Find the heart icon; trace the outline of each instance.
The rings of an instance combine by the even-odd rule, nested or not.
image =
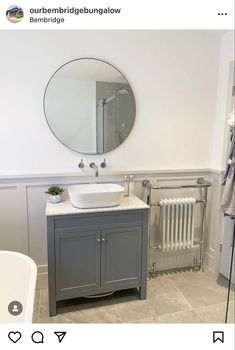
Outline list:
[[[10,332],[9,331],[8,337],[13,343],[17,343],[21,338],[21,336],[22,336],[20,332],[16,331],[18,332],[12,332],[14,331]]]

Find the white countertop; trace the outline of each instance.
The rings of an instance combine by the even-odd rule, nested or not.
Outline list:
[[[124,197],[120,205],[113,207],[96,208],[82,209],[77,208],[73,207],[69,199],[64,200],[64,201],[59,203],[55,203],[55,204],[48,201],[47,200],[46,211],[46,216],[66,215],[71,214],[97,213],[98,212],[110,212],[127,210],[146,209],[150,207],[144,202],[137,197],[133,195],[128,196],[130,197]]]

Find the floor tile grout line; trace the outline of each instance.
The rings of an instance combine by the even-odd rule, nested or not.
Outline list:
[[[135,319],[128,322],[129,323],[141,323],[145,324],[144,320],[149,319],[155,320],[156,319],[160,317],[158,316],[154,316],[150,317],[147,317],[139,319]],[[160,323],[158,322],[149,322],[152,323]],[[148,321],[147,323],[149,323]]]
[[[194,309],[194,310],[196,314],[199,318],[201,321],[201,323],[207,323],[209,322],[205,322],[202,317],[198,312],[197,309]],[[214,322],[217,323],[219,322]],[[209,323],[211,323],[210,321]]]
[[[194,309],[192,305],[191,304],[183,294],[175,285],[173,281],[170,281],[172,280],[168,278],[168,279],[173,286],[176,290],[183,298],[189,306],[190,307],[189,310],[193,310]]]
[[[159,316],[156,316],[161,318],[163,316],[171,316],[176,314],[177,315],[181,313],[185,313],[193,311],[194,312],[196,312],[196,310],[192,308],[193,309],[182,310],[176,311],[172,313],[168,313],[157,315]],[[199,318],[201,319],[200,316]]]
[[[75,322],[71,319],[68,318],[64,316],[61,317],[66,320],[66,323],[72,323],[70,322],[75,323],[77,322]]]
[[[205,323],[202,317],[198,314],[197,310],[194,309],[194,311],[199,319],[201,320],[201,323]]]
[[[216,306],[226,303],[226,299],[224,302],[222,302],[210,304],[205,305],[197,307],[194,308],[195,311],[199,309],[199,310],[207,307]]]

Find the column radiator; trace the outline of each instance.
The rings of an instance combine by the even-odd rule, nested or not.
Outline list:
[[[161,240],[160,244],[163,252],[171,251],[188,249],[193,247],[194,243],[194,225],[195,209],[196,199],[189,197],[181,198],[161,199],[159,203],[160,205],[160,230],[161,234],[160,240]]]

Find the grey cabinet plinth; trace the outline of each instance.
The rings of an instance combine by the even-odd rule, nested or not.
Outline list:
[[[148,209],[126,210],[114,212],[103,212],[95,213],[47,216],[47,223],[48,245],[48,271],[49,293],[49,302],[50,316],[56,315],[56,302],[61,300],[110,292],[123,289],[135,288],[139,289],[141,299],[146,299],[147,267],[147,245]]]

